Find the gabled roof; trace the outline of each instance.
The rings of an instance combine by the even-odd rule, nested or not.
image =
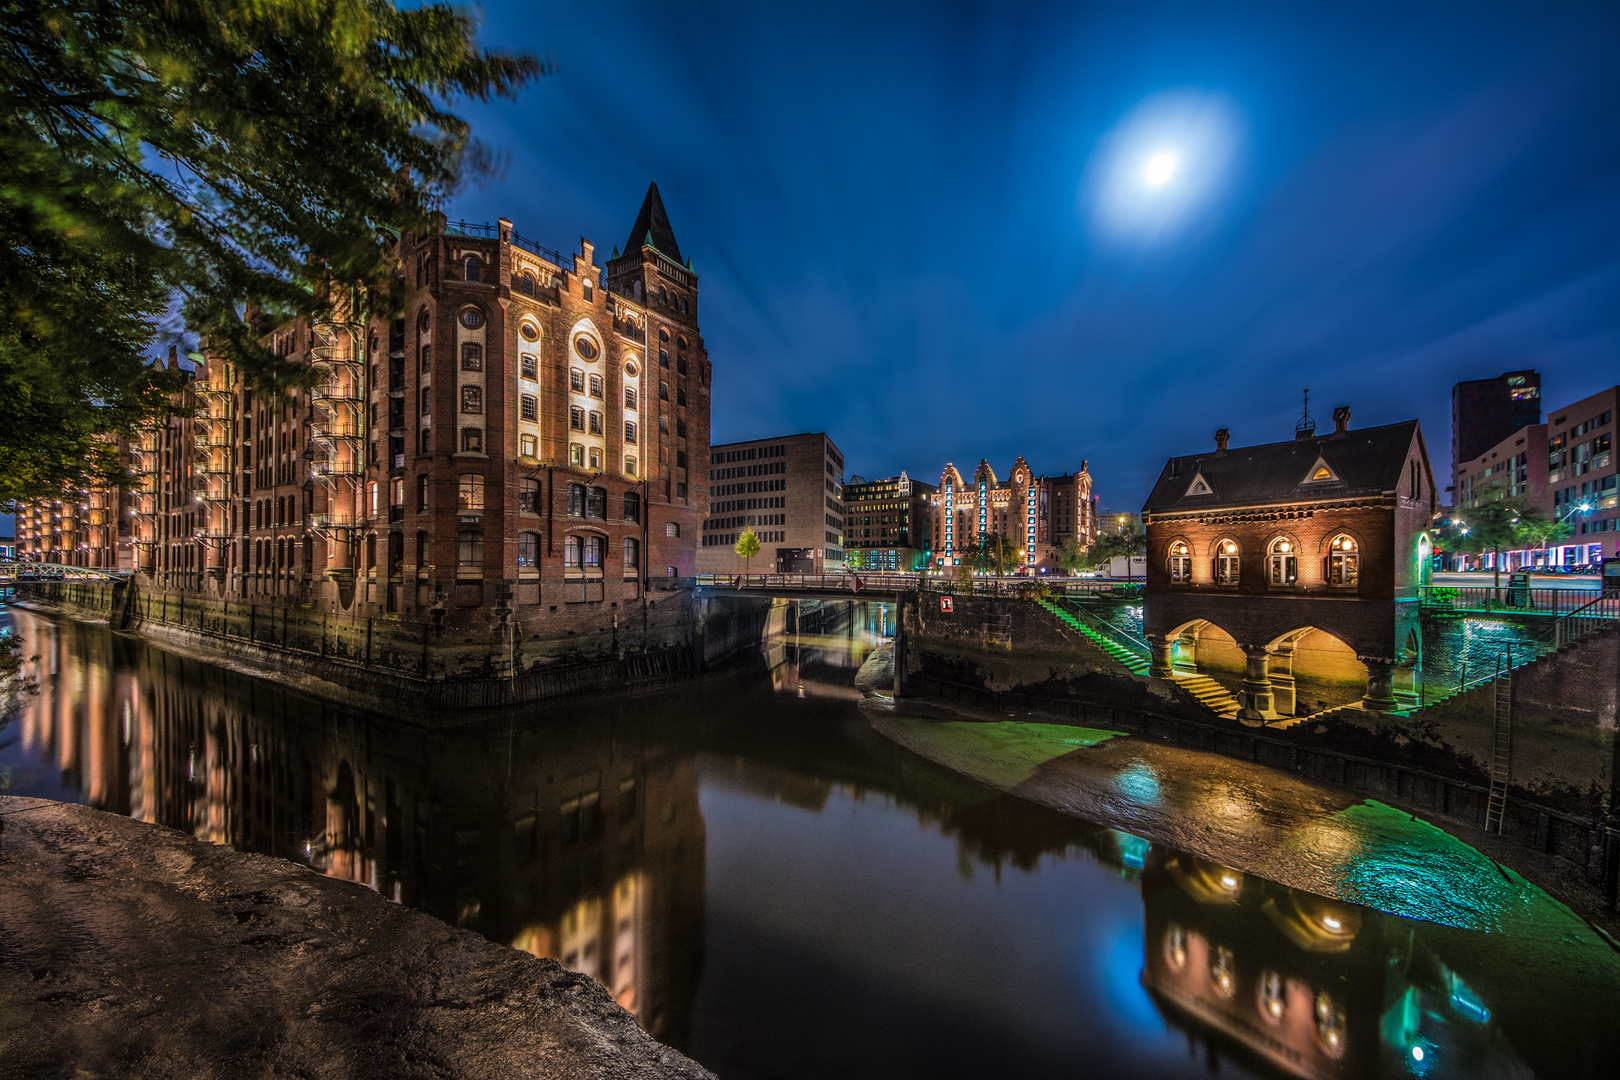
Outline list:
[[[637,219],[624,246],[626,254],[639,252],[644,245],[650,245],[680,265],[683,261],[655,182],[650,185]]]
[[[1143,507],[1144,512],[1235,508],[1326,498],[1349,498],[1398,490],[1414,439],[1422,439],[1417,420],[1396,424],[1242,448],[1170,458]],[[1331,479],[1310,479],[1324,465],[1331,475]],[[1208,493],[1193,493],[1199,479],[1210,489]]]

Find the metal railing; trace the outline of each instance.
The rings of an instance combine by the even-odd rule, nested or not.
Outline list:
[[[1083,604],[1071,602],[1066,606],[1093,630],[1111,639],[1117,644],[1146,659],[1151,659],[1152,647],[1146,640],[1089,611]]]
[[[1521,613],[1526,614],[1563,615],[1585,606],[1602,595],[1599,590],[1534,587],[1504,583],[1501,587],[1485,586],[1422,586],[1417,589],[1419,603],[1423,611],[1430,613],[1448,611],[1463,614]]]
[[[1584,605],[1560,616],[1554,625],[1549,644],[1555,649],[1560,648],[1607,626],[1620,622],[1620,594],[1609,593],[1599,595]]]

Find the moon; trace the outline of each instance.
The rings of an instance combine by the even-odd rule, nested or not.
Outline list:
[[[1175,155],[1165,150],[1151,156],[1144,165],[1142,175],[1147,184],[1153,187],[1162,187],[1172,179],[1179,164]]]

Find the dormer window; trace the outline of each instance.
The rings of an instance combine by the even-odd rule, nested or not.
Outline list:
[[[1218,585],[1237,585],[1240,579],[1241,558],[1237,544],[1229,539],[1219,543],[1216,559],[1216,579]]]
[[[1268,582],[1274,586],[1292,586],[1297,580],[1297,553],[1292,542],[1286,538],[1279,538],[1271,543],[1268,552]]]
[[[1328,582],[1330,586],[1345,587],[1354,587],[1358,584],[1359,564],[1359,551],[1355,539],[1347,535],[1338,535],[1330,542],[1328,564]]]
[[[1191,555],[1189,547],[1186,543],[1178,541],[1172,544],[1169,551],[1168,566],[1169,576],[1172,583],[1187,583],[1191,581]]]

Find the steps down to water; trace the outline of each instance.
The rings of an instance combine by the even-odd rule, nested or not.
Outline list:
[[[1224,717],[1235,717],[1239,711],[1240,705],[1236,697],[1210,677],[1199,674],[1190,675],[1178,674],[1175,679],[1176,685],[1191,694],[1207,707]]]
[[[1077,631],[1089,641],[1135,674],[1147,674],[1151,665],[1149,659],[1117,642],[1110,637],[1088,626],[1077,616],[1050,600],[1039,599],[1040,606],[1056,617],[1065,625]]]

